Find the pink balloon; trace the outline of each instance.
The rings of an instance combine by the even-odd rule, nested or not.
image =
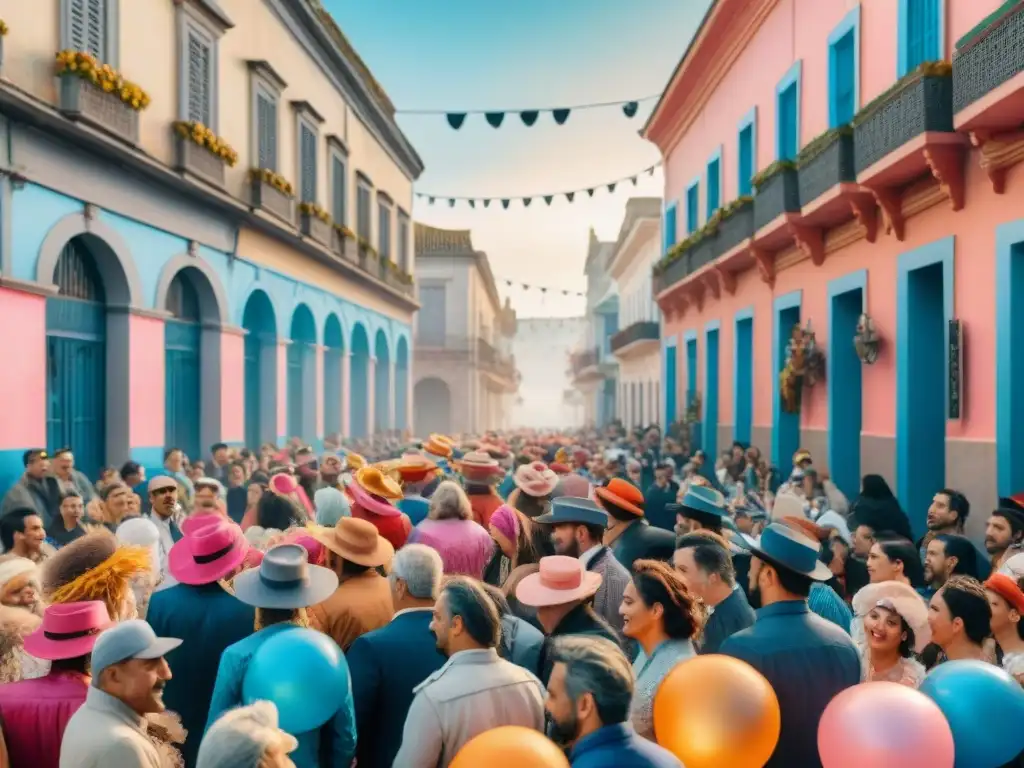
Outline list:
[[[953,768],[955,752],[952,732],[939,707],[930,699],[913,688],[890,682],[868,682],[847,689],[833,699],[823,713],[818,730],[818,746],[823,768],[864,768],[868,766],[899,766],[903,768]]]

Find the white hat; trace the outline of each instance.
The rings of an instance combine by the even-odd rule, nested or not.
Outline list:
[[[161,569],[161,560],[159,544],[160,540],[159,530],[151,520],[145,517],[132,517],[121,523],[116,530],[116,538],[124,545],[143,547],[149,550],[151,570],[154,576],[159,576]]]
[[[874,607],[881,607],[896,613],[904,620],[914,633],[914,651],[919,654],[931,640],[931,633],[928,621],[928,607],[923,598],[909,585],[895,581],[885,581],[866,585],[858,591],[851,602],[857,620],[861,621]]]
[[[1024,577],[1024,551],[1007,558],[1000,567],[999,572],[1004,574],[1015,580]]]
[[[0,588],[16,577],[37,572],[37,564],[25,557],[12,556],[0,560]]]
[[[838,533],[840,537],[848,546],[852,546],[852,536],[846,520],[838,513],[830,509],[821,514],[816,520],[817,524],[822,527],[834,530]]]
[[[771,520],[776,521],[781,520],[786,517],[791,517],[806,518],[803,499],[791,493],[782,493],[776,496],[771,512]]]

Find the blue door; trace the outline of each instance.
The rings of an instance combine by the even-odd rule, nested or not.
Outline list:
[[[67,446],[74,451],[77,467],[91,479],[97,478],[105,457],[106,381],[106,318],[103,286],[91,254],[84,243],[76,238],[68,243],[58,260],[54,280],[60,290],[59,296],[47,300],[46,315],[47,339],[47,442],[52,451]]]
[[[697,341],[694,337],[686,342],[687,372],[686,411],[688,415],[697,395]],[[691,450],[700,449],[701,436],[700,415],[698,410],[696,421],[691,424]]]
[[[312,404],[308,397],[305,373],[313,367],[311,358],[315,355],[313,346],[306,342],[293,340],[287,349],[287,413],[289,437],[297,437],[307,442],[315,440],[316,434],[309,434],[304,420],[306,411]]]
[[[779,94],[777,107],[779,112],[778,119],[778,160],[794,160],[799,152],[798,118],[797,83],[793,82]]]
[[[705,343],[705,389],[702,448],[706,451],[708,462],[713,466],[717,458],[717,439],[719,400],[719,329],[706,330]]]
[[[856,111],[856,66],[855,33],[852,28],[831,46],[830,65],[831,82],[830,87],[830,119],[831,127],[845,125],[851,121]]]
[[[752,178],[754,174],[754,146],[753,123],[747,125],[740,131],[738,143],[738,187],[740,196],[748,196],[752,194]]]
[[[263,344],[259,335],[251,332],[244,339],[244,362],[245,388],[244,403],[245,433],[246,445],[255,451],[261,444],[260,419],[262,408],[261,371],[261,359],[263,348]]]
[[[752,424],[753,392],[753,319],[748,317],[736,321],[734,405],[734,440],[739,441],[746,445],[750,445]]]
[[[716,157],[709,162],[707,166],[707,209],[706,218],[710,219],[713,214],[721,205],[720,194],[721,166],[721,162],[720,158]]]
[[[677,371],[678,363],[676,346],[670,346],[665,349],[666,363],[665,388],[666,420],[665,425],[666,429],[677,420]]]
[[[200,382],[200,355],[201,333],[198,296],[194,286],[183,270],[176,275],[169,288],[166,309],[175,319],[165,322],[165,448],[178,447],[193,459],[202,456],[200,432],[201,387]]]
[[[900,19],[902,27],[900,31],[901,38],[900,43],[901,52],[900,75],[906,74],[925,62],[942,59],[940,40],[941,18],[942,5],[939,0],[906,0],[906,17]]]

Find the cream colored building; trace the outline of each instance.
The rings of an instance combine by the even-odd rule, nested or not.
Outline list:
[[[17,375],[29,397],[0,398],[0,457],[17,456],[22,447],[72,445],[79,463],[89,472],[130,459],[157,468],[168,445],[202,457],[214,441],[250,446],[297,437],[317,447],[327,438],[405,430],[411,425],[411,322],[416,308],[411,223],[413,184],[424,166],[396,123],[393,104],[318,0],[0,0],[0,20],[4,21],[0,66],[0,321],[23,330],[19,338],[0,341],[4,356],[24,362]],[[0,459],[0,482],[21,473],[14,460]]]
[[[616,284],[619,301],[619,330],[610,339],[611,352],[619,362],[617,408],[618,416],[629,429],[661,422],[660,390],[661,370],[659,312],[652,293],[652,268],[659,258],[660,223],[662,202],[659,198],[631,198],[627,203],[619,235],[608,261],[608,274]]]
[[[584,268],[587,283],[585,316],[580,336],[569,357],[569,368],[572,385],[579,394],[566,399],[577,411],[581,400],[584,423],[588,426],[605,426],[616,418],[618,362],[611,352],[610,339],[618,330],[619,300],[616,287],[608,272],[608,263],[616,243],[599,240],[592,228],[589,233],[588,250]]]
[[[469,231],[444,230],[417,223],[415,227],[415,248],[420,310],[416,316],[414,340],[415,376],[413,403],[414,432],[423,437],[435,432],[447,434],[480,434],[488,430],[504,430],[511,426],[512,409],[518,395],[520,377],[511,348],[518,329],[516,315],[507,300],[502,305],[486,254],[474,249]]]

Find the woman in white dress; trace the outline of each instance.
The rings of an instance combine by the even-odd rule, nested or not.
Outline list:
[[[995,573],[985,583],[987,597],[992,611],[991,626],[992,633],[1002,653],[1002,667],[1019,682],[1024,685],[1024,606],[1024,578],[1016,581],[1003,573]]]
[[[857,639],[862,661],[862,680],[894,682],[914,688],[919,686],[925,675],[925,667],[912,656],[919,652],[930,642],[931,635],[928,620],[928,608],[919,594],[907,584],[895,581],[885,581],[866,585],[858,592],[853,601],[854,611],[862,623],[862,631]]]

